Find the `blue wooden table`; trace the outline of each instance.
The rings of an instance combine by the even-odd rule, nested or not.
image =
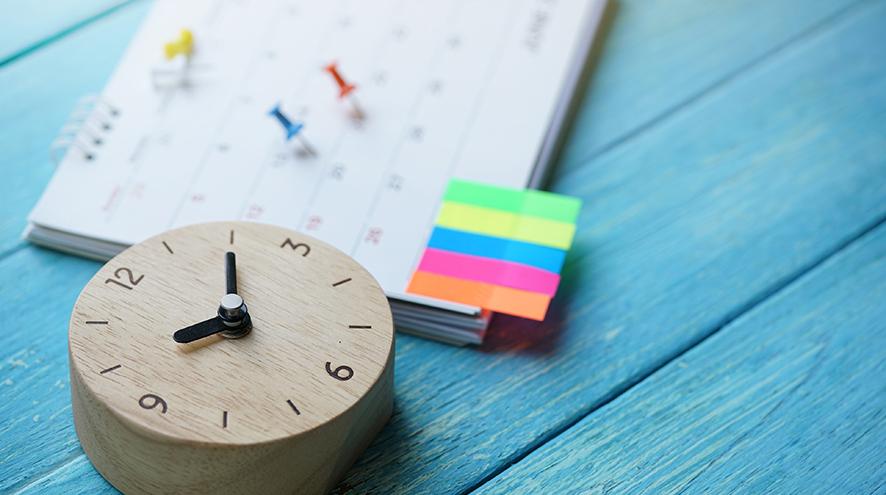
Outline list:
[[[686,493],[886,493],[886,1],[852,0],[617,0],[610,10],[583,97],[549,187],[586,201],[561,289],[545,324],[498,317],[482,348],[456,348],[404,335],[397,340],[396,409],[391,422],[338,489],[344,493]],[[112,493],[84,457],[72,428],[66,349],[67,322],[75,297],[100,264],[31,246],[19,239],[26,217],[53,171],[46,149],[79,96],[100,90],[147,10],[148,3],[105,0],[60,0],[50,3],[0,0],[0,160],[4,181],[0,207],[0,493]]]

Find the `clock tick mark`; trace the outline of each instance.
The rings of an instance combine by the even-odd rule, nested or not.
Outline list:
[[[349,325],[349,328],[354,329],[371,329],[371,325]]]
[[[119,364],[108,368],[101,371],[100,370],[100,374],[104,374],[118,369],[122,367],[123,366]]]
[[[332,287],[336,287],[340,285],[344,284],[352,280],[352,278],[347,278],[345,279],[340,281],[333,284],[332,283]]]
[[[167,250],[170,254],[174,254],[174,252],[171,248],[166,241],[162,241],[162,243]]]
[[[300,415],[301,414],[299,410],[296,406],[291,400],[287,399],[287,402],[294,412],[298,415]]]
[[[229,244],[233,245],[234,243],[234,230],[230,230],[229,240]]]
[[[84,324],[91,325],[106,325],[110,323],[106,320],[88,320],[84,322],[86,323]]]
[[[222,426],[223,428],[227,428],[228,424],[228,411],[223,411],[222,420]]]

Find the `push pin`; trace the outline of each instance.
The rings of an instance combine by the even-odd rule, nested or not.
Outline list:
[[[179,38],[165,44],[164,47],[164,55],[167,60],[171,60],[179,56],[184,56],[186,63],[189,63],[194,50],[193,33],[188,29],[182,29]]]
[[[303,122],[294,122],[282,112],[278,103],[269,111],[269,115],[274,116],[284,129],[286,133],[286,140],[288,141],[295,137],[297,138],[307,153],[314,156],[317,154],[313,147],[310,145],[301,133],[304,126]]]
[[[339,89],[339,99],[343,99],[347,98],[352,107],[354,117],[361,120],[366,116],[353,93],[356,89],[356,85],[353,84],[346,81],[338,69],[336,62],[332,62],[323,69],[332,76]]]
[[[155,88],[173,87],[178,86],[189,86],[191,83],[190,75],[195,68],[192,62],[195,46],[193,33],[188,29],[182,29],[178,38],[163,45],[163,55],[168,62],[179,57],[183,58],[184,62],[181,67],[172,66],[167,68],[157,68],[152,71],[152,78]]]

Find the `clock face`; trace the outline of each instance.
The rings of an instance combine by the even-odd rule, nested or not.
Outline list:
[[[123,421],[163,438],[212,444],[253,444],[288,437],[316,428],[347,410],[369,391],[393,360],[393,326],[388,302],[374,278],[350,257],[321,241],[275,226],[240,222],[200,224],[164,233],[130,248],[106,264],[82,291],[73,311],[69,334],[72,369],[94,399]],[[236,291],[248,312],[252,327],[241,338],[228,338],[211,327],[231,283],[225,263],[228,251],[236,255]],[[194,341],[178,343],[172,335],[189,328]]]

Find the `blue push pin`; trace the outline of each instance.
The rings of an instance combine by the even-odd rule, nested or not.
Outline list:
[[[274,116],[284,129],[286,133],[286,140],[288,141],[295,137],[296,137],[307,152],[312,155],[316,155],[314,148],[307,142],[301,132],[304,126],[303,122],[294,122],[283,113],[278,102],[269,112],[269,115]]]

